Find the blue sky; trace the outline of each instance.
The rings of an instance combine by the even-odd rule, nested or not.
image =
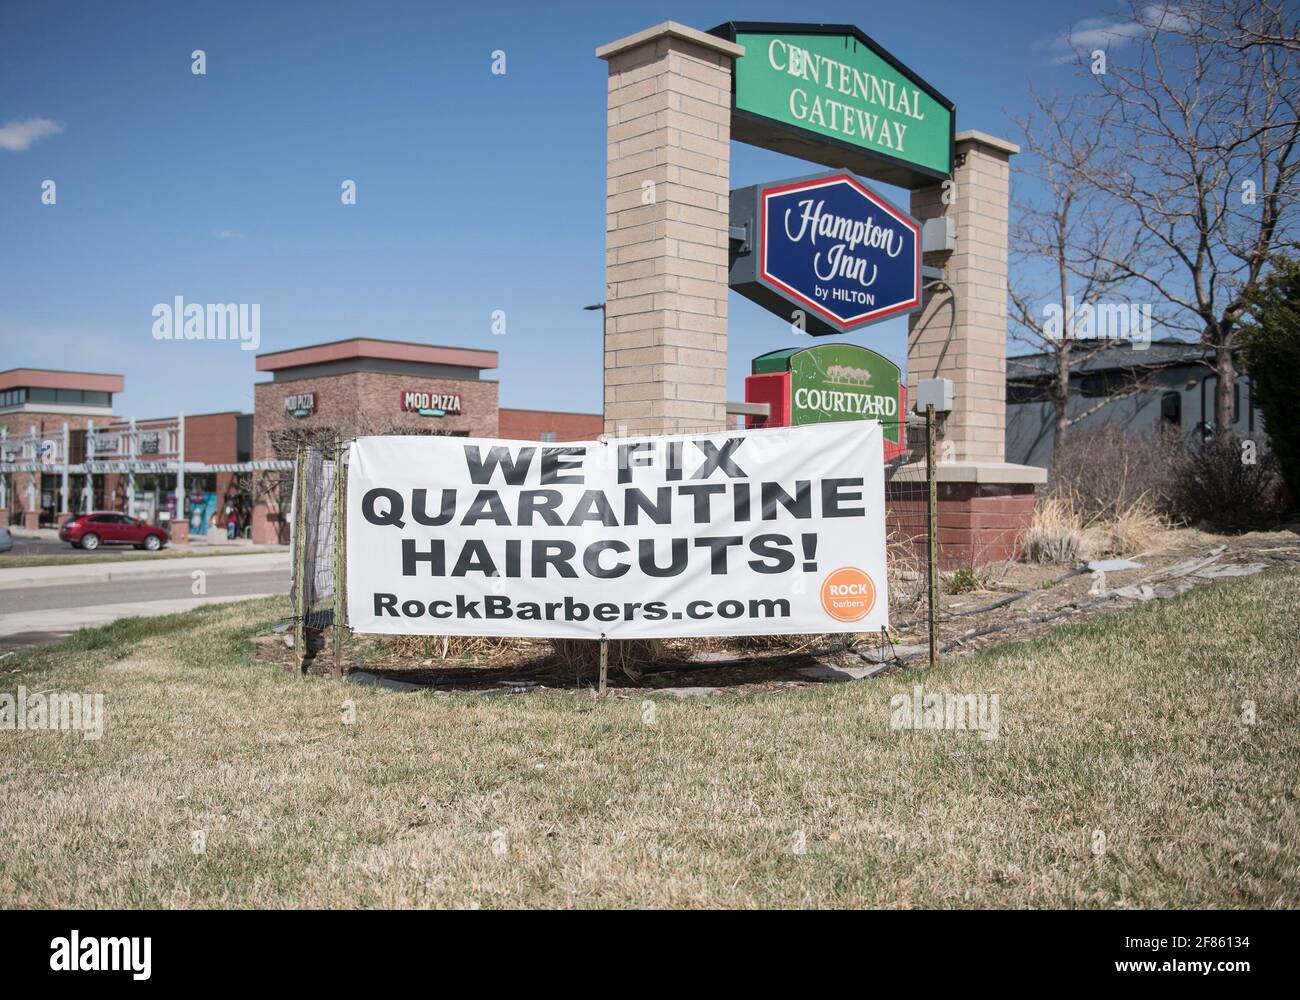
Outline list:
[[[150,336],[153,304],[172,301],[261,303],[263,352],[357,335],[496,349],[503,406],[599,411],[601,403],[601,318],[580,308],[603,298],[606,66],[593,55],[596,46],[669,18],[703,29],[727,20],[793,20],[855,23],[957,103],[959,127],[1011,135],[1009,116],[1025,109],[1029,87],[1069,90],[1074,82],[1055,40],[1065,28],[1105,13],[1097,4],[1064,2],[792,3],[480,3],[84,2],[5,0],[0,6],[0,367],[33,366],[123,373],[128,386],[116,405],[123,416],[252,408],[253,355],[228,342],[157,342]],[[730,398],[741,398],[750,358],[797,341],[780,320],[733,294],[730,305]],[[804,162],[734,143],[732,186],[811,172]],[[848,338],[905,362],[905,321],[896,319]],[[39,138],[3,126],[34,119],[58,123],[62,130]],[[340,183],[357,181],[357,206],[340,205]],[[508,316],[505,336],[491,335],[491,314],[499,308]],[[39,202],[44,179],[57,182],[57,206]],[[190,73],[192,50],[206,51],[207,75]],[[490,74],[492,51],[508,56],[505,76]],[[884,187],[885,194],[906,206],[906,193]]]

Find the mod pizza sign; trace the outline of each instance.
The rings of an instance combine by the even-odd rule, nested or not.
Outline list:
[[[400,395],[401,411],[419,414],[423,416],[440,417],[452,415],[460,415],[462,411],[461,396],[457,394],[415,391],[403,391]]]
[[[839,172],[766,184],[731,192],[733,230],[750,234],[731,263],[730,287],[812,335],[841,334],[921,308],[921,239],[919,223],[852,174]]]
[[[284,398],[284,408],[286,415],[296,418],[302,418],[310,416],[316,412],[318,396],[315,392],[292,394]]]

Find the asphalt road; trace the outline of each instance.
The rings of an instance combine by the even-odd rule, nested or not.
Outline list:
[[[47,539],[32,539],[13,537],[11,555],[41,555],[52,554],[66,548],[70,551],[71,547],[64,543]],[[4,565],[3,558],[10,553],[1,553],[0,558],[0,566]]]
[[[192,591],[194,581],[189,573],[154,576],[124,577],[108,581],[87,581],[0,590],[0,650],[54,642],[81,627],[97,626],[125,617],[172,613],[207,604],[288,592],[288,572],[282,568],[246,572],[230,571],[207,573],[204,593],[196,596]]]
[[[36,587],[29,589],[0,591],[0,608],[4,615],[42,610],[90,607],[108,604],[165,601],[201,596],[218,597],[243,597],[273,593],[288,593],[288,582],[285,570],[275,569],[247,573],[225,572],[206,575],[204,595],[192,594],[193,580],[189,574],[177,574],[157,577],[123,578],[102,582],[85,582],[66,585]]]
[[[87,557],[105,555],[111,557],[126,552],[136,552],[133,546],[104,546],[94,551],[75,549],[68,543],[49,538],[25,538],[13,537],[12,555],[43,555],[76,553]],[[5,556],[9,553],[0,554],[0,568],[3,568]]]
[[[87,550],[75,548],[68,543],[52,538],[24,538],[14,537],[11,553],[0,553],[0,568],[4,568],[6,555],[41,555],[74,554],[80,557],[106,557],[111,559],[120,557],[124,553],[144,553],[131,545],[102,545],[98,550]],[[170,550],[165,547],[163,551]]]

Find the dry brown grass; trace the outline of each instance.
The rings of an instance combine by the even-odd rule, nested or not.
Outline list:
[[[906,533],[896,531],[889,534],[886,541],[886,572],[891,611],[914,611],[924,603],[928,590],[926,571],[927,551],[925,537],[916,538]]]
[[[1139,496],[1131,505],[1112,512],[1089,513],[1066,494],[1045,494],[1038,499],[1033,520],[1021,537],[1022,554],[1026,561],[1047,564],[1073,565],[1087,560],[1111,556],[1130,556],[1155,547],[1168,528],[1166,520]]]
[[[521,645],[518,640],[496,637],[411,635],[382,637],[375,640],[379,652],[407,660],[422,661],[441,661],[493,655]]]
[[[640,678],[642,668],[678,659],[678,655],[661,640],[626,640],[606,643],[607,670],[622,672],[633,678]],[[560,639],[551,641],[554,656],[565,669],[589,674],[598,670],[600,657],[600,642],[595,640],[576,640]]]
[[[1033,519],[1021,538],[1021,550],[1026,561],[1047,564],[1076,564],[1084,558],[1085,546],[1085,521],[1068,501],[1059,496],[1041,496],[1036,503]]]
[[[1300,701],[1295,682],[1300,575],[1275,572],[1223,583],[941,667],[774,696],[656,699],[651,725],[642,699],[596,701],[581,691],[517,696],[403,694],[277,672],[252,659],[249,636],[284,611],[282,601],[217,606],[167,620],[122,622],[64,645],[0,660],[0,690],[102,691],[109,716],[103,740],[87,742],[75,734],[0,732],[0,899],[16,907],[381,906],[758,906],[1292,907],[1300,904],[1300,827],[1295,776],[1300,767]],[[891,699],[920,683],[935,692],[998,693],[1001,736],[890,728]],[[192,853],[192,832],[206,833],[206,852]]]
[[[1153,547],[1168,528],[1167,523],[1155,510],[1140,499],[1133,505],[1112,516],[1095,518],[1085,527],[1085,551],[1090,557],[1117,556],[1131,556]]]

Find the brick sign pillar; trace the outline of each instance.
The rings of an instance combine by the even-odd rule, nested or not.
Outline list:
[[[1009,158],[1020,150],[1013,144],[972,130],[957,134],[955,166],[952,185],[923,188],[912,193],[911,211],[920,220],[945,217],[955,221],[955,249],[950,253],[926,255],[926,263],[942,266],[948,288],[929,291],[923,310],[909,317],[908,388],[914,392],[919,379],[945,377],[954,381],[954,410],[945,423],[943,440],[951,444],[955,459],[999,463],[1005,457],[1005,370],[1007,319],[1007,234],[1009,203]],[[957,323],[950,343],[954,304]]]
[[[604,428],[609,433],[666,433],[726,427],[729,170],[732,63],[745,52],[743,47],[671,21],[597,48],[596,55],[608,62],[608,128]]]
[[[925,263],[943,268],[946,286],[928,291],[923,309],[909,317],[908,390],[914,393],[919,379],[942,377],[953,381],[953,411],[942,421],[938,456],[940,557],[945,568],[1011,557],[1017,536],[1033,515],[1035,485],[1046,481],[1046,470],[1005,463],[1005,384],[1007,321],[1007,250],[1009,202],[1009,159],[1020,150],[1015,144],[975,131],[962,131],[956,137],[953,183],[913,190],[910,210],[919,220],[947,217],[955,223],[954,250],[926,255]]]

